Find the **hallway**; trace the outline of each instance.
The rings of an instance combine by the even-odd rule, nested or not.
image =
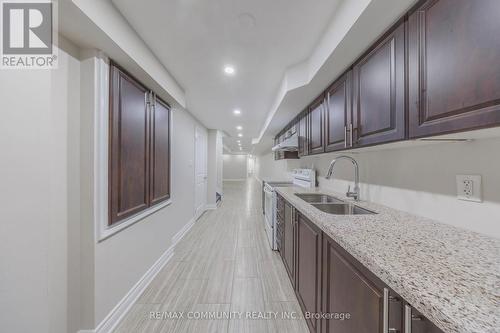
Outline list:
[[[249,179],[245,182],[224,182],[224,203],[216,210],[210,210],[205,213],[179,243],[175,249],[173,257],[141,296],[114,333],[133,332],[137,333],[196,332],[254,332],[258,333],[273,332],[308,332],[307,325],[302,318],[300,308],[280,257],[278,253],[270,249],[263,227],[261,203],[260,183],[253,179]],[[208,315],[216,316],[217,319],[202,319]]]

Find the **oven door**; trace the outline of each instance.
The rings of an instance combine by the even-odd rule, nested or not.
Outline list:
[[[265,200],[265,219],[264,217],[265,225],[265,229],[268,240],[271,247],[273,250],[275,247],[275,239],[274,235],[275,229],[274,224],[276,204],[275,201],[275,196],[273,191],[267,187],[264,188]]]

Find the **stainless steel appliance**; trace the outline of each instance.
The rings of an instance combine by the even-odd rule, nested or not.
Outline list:
[[[279,187],[297,186],[304,187],[316,187],[316,175],[315,170],[309,169],[294,169],[292,172],[293,180],[290,182],[275,182],[269,181],[264,183],[264,225],[269,243],[272,249],[277,251],[277,228],[276,224],[277,216],[276,218],[277,210],[277,196],[274,188]]]

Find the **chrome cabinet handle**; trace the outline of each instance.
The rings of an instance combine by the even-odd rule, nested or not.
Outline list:
[[[412,310],[411,306],[407,305],[405,305],[405,320],[404,333],[412,333]]]
[[[344,148],[347,148],[347,125],[345,125],[344,128]]]
[[[350,125],[348,126],[350,126],[349,130],[350,134],[350,147],[353,147],[353,125],[351,122]]]
[[[383,293],[383,333],[389,333],[389,290],[386,288],[384,288]]]

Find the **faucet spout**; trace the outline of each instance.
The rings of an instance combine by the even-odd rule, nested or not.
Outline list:
[[[346,194],[347,197],[351,197],[355,199],[356,201],[359,200],[359,166],[357,162],[354,158],[351,157],[346,155],[342,155],[331,161],[327,174],[325,178],[330,180],[333,175],[334,166],[338,160],[345,159],[351,161],[354,166],[355,176],[355,182],[354,189],[351,193],[349,186],[348,192]]]

